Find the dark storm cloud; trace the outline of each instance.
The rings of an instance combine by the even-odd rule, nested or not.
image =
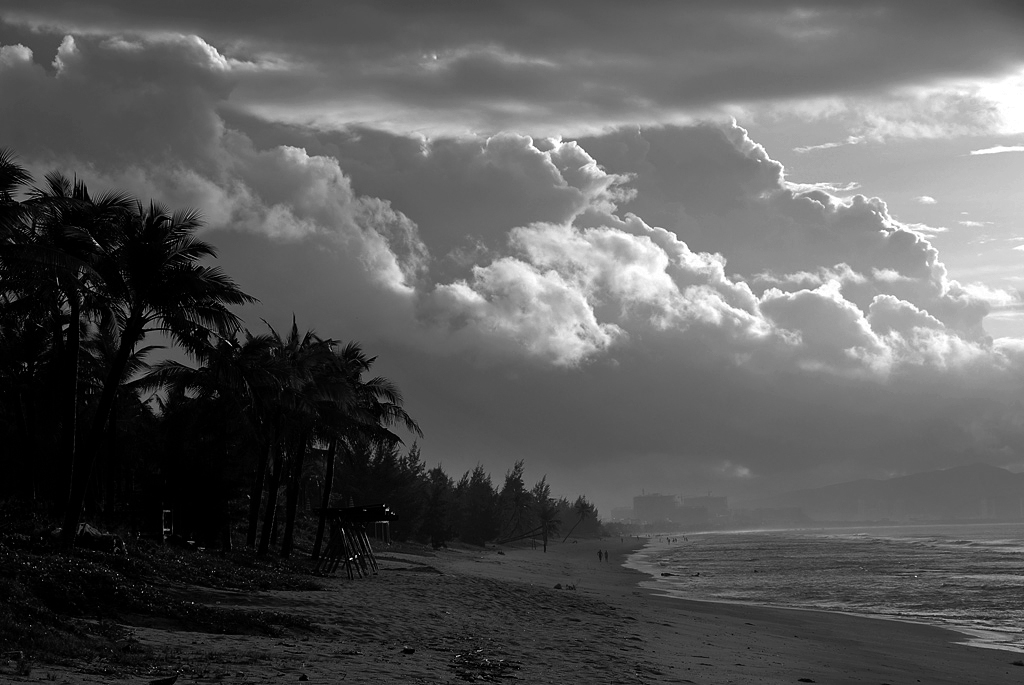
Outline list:
[[[502,3],[216,2],[143,3],[135,2],[33,2],[14,0],[0,14],[7,20],[53,32],[152,33],[174,32],[201,35],[233,58],[278,64],[279,68],[252,75],[241,83],[233,103],[269,117],[339,126],[356,121],[395,129],[567,131],[566,125],[592,128],[720,111],[720,105],[865,93],[956,78],[1004,73],[1024,62],[1024,12],[1013,3],[840,2],[772,3],[741,1],[712,3],[530,2]]]

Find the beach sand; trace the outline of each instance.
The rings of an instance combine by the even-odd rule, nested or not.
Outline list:
[[[13,682],[136,684],[178,671],[177,683],[452,683],[475,682],[571,683],[861,683],[990,684],[1024,682],[1024,667],[1014,665],[1024,654],[955,644],[965,636],[939,628],[821,612],[773,609],[667,598],[637,585],[650,577],[620,564],[642,542],[613,540],[553,543],[546,554],[539,549],[442,550],[433,557],[379,549],[380,574],[364,579],[331,578],[325,591],[242,593],[190,589],[193,600],[302,614],[324,628],[327,634],[283,638],[219,635],[153,628],[131,628],[137,639],[167,655],[169,666],[144,677],[114,677],[87,663],[76,668],[37,665],[29,677],[11,677]],[[598,562],[598,549],[608,549],[612,559]]]

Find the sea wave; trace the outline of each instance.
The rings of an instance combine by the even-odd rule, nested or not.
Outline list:
[[[962,631],[968,643],[1024,652],[1024,524],[966,525],[923,525],[849,529],[747,531],[668,535],[652,538],[647,546],[630,557],[627,565],[652,576],[647,586],[669,595],[694,599],[833,611],[927,623]]]

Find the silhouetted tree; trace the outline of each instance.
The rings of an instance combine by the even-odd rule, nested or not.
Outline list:
[[[143,381],[144,388],[169,388],[180,403],[187,401],[203,422],[192,430],[208,436],[213,446],[208,446],[203,456],[204,471],[212,469],[207,480],[213,480],[212,498],[216,509],[204,518],[220,530],[220,544],[223,550],[231,549],[231,534],[230,501],[243,484],[246,472],[256,463],[263,449],[260,402],[266,387],[276,382],[269,362],[270,336],[254,336],[247,331],[241,342],[234,338],[213,338],[198,346],[194,353],[198,366],[192,367],[174,360],[166,360],[156,365]]]
[[[511,470],[506,472],[504,483],[499,495],[499,507],[501,519],[501,526],[499,532],[499,538],[509,540],[516,539],[523,535],[530,527],[528,519],[531,507],[531,497],[525,486],[524,479],[525,464],[524,460],[517,460]]]
[[[0,149],[0,440],[1,496],[20,496],[50,503],[63,516],[62,541],[72,544],[87,501],[91,512],[113,519],[135,513],[157,521],[157,507],[174,506],[180,532],[194,532],[205,544],[220,538],[222,548],[230,549],[231,513],[246,485],[250,496],[246,544],[265,554],[276,541],[276,530],[284,528],[279,552],[288,556],[295,544],[297,521],[306,502],[316,498],[325,509],[336,491],[345,502],[390,504],[401,516],[393,527],[395,538],[418,537],[439,546],[456,537],[472,544],[540,536],[546,544],[564,518],[577,517],[572,531],[597,529],[596,512],[585,499],[554,501],[545,477],[529,491],[524,484],[525,463],[519,460],[506,474],[499,493],[481,464],[455,482],[440,466],[427,470],[416,442],[405,452],[396,427],[422,437],[420,428],[404,409],[402,395],[391,379],[369,376],[375,361],[356,342],[344,346],[293,325],[285,335],[242,332],[232,307],[256,301],[208,261],[216,256],[214,248],[195,236],[202,222],[194,210],[171,212],[152,202],[147,208],[122,192],[93,195],[82,181],[52,172],[38,188],[8,150]],[[145,373],[151,333],[159,332],[190,357],[190,362],[164,361]],[[313,553],[321,550],[325,518],[321,511]],[[283,490],[284,514],[279,516],[278,497]]]
[[[350,496],[373,497],[366,482],[375,455],[377,455],[377,469],[386,464],[381,457],[403,442],[390,428],[400,425],[415,435],[423,436],[417,422],[403,409],[403,398],[395,383],[381,376],[364,379],[363,375],[371,370],[376,358],[367,357],[358,343],[350,343],[337,352],[338,364],[334,369],[340,374],[332,380],[348,389],[329,401],[320,404],[320,438],[335,446],[327,451],[329,477],[325,477],[321,508],[314,545],[314,557],[319,551],[325,527],[326,513],[335,477],[335,460],[338,450],[344,454],[344,476],[349,480],[348,489]],[[386,485],[395,496],[404,501],[406,493],[420,486],[423,476],[423,467],[419,460],[419,449],[415,445],[408,456],[400,462],[397,471],[402,474],[402,482]],[[401,515],[403,523],[396,526],[398,535],[408,534],[405,524],[413,521],[414,508],[421,506],[422,497],[409,495],[410,504]],[[384,477],[378,472],[377,479]]]
[[[455,499],[455,484],[439,465],[427,471],[426,498],[423,529],[433,548],[436,549],[446,545],[454,536],[455,519],[457,515]]]
[[[564,543],[580,523],[582,523],[587,517],[596,513],[594,506],[586,500],[585,496],[579,495],[573,506],[573,509],[578,518],[563,540]]]
[[[464,474],[456,487],[456,496],[461,514],[459,529],[460,540],[469,544],[482,545],[497,536],[499,531],[498,508],[498,494],[493,486],[490,476],[484,471],[482,466],[478,464],[472,471]]]
[[[557,534],[561,521],[558,515],[559,510],[556,501],[551,497],[550,488],[546,481],[546,475],[531,489],[534,511],[534,516],[537,523],[537,529],[542,538],[543,550],[546,554],[549,537]]]
[[[216,256],[215,248],[194,236],[202,222],[196,210],[186,210],[172,213],[152,202],[148,208],[140,206],[117,223],[118,237],[96,265],[104,284],[110,324],[118,331],[116,353],[106,374],[97,406],[80,458],[76,458],[71,477],[71,490],[62,527],[62,541],[67,547],[73,544],[97,454],[130,358],[148,333],[159,330],[190,352],[194,352],[199,341],[212,331],[231,336],[238,327],[238,318],[227,307],[256,301],[243,292],[219,269],[201,264],[202,260]]]

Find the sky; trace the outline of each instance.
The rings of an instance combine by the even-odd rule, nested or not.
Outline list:
[[[862,478],[882,478],[980,461],[1024,471],[1024,8],[1017,2],[658,1],[385,2],[275,1],[6,0],[0,8],[0,139],[38,179],[53,168],[84,178],[91,189],[118,188],[177,207],[199,207],[221,266],[260,303],[239,312],[254,333],[296,323],[325,337],[359,341],[404,393],[407,409],[422,425],[421,456],[457,477],[480,463],[499,482],[517,459],[524,459],[530,484],[546,474],[556,496],[586,494],[605,516],[640,492],[741,498]]]

